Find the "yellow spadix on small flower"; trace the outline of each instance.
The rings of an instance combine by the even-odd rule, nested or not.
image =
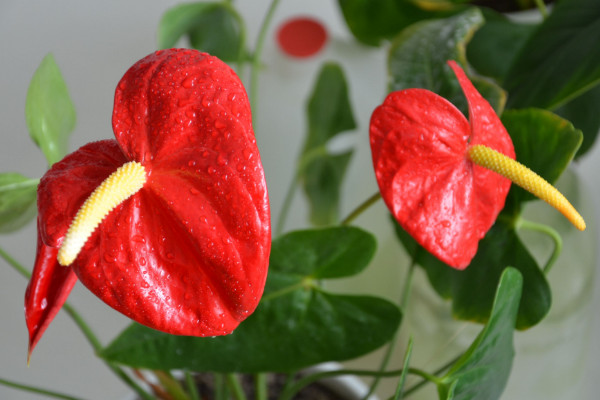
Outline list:
[[[583,231],[586,227],[584,220],[567,199],[554,187],[537,174],[530,169],[503,154],[492,149],[484,145],[474,145],[469,148],[468,153],[470,159],[476,164],[491,170],[507,178],[517,185],[545,201],[560,212],[578,229]]]
[[[69,228],[58,253],[58,262],[64,266],[70,265],[75,259],[89,237],[105,217],[116,207],[143,187],[146,181],[146,171],[140,163],[133,161],[124,164],[101,183],[86,200],[78,211]]]

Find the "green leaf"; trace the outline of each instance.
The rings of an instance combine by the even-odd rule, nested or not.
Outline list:
[[[600,86],[597,86],[557,109],[555,113],[572,122],[575,127],[583,132],[583,142],[576,155],[577,158],[583,155],[592,148],[595,141],[600,130],[600,114],[597,110],[600,103]]]
[[[162,49],[174,47],[180,38],[185,35],[189,38],[191,46],[196,49],[209,53],[225,61],[239,61],[243,58],[245,49],[245,28],[242,18],[232,6],[225,2],[196,3],[182,4],[169,9],[163,16],[158,26],[158,46]]]
[[[355,129],[356,125],[348,95],[348,88],[344,74],[340,66],[335,63],[326,63],[321,69],[307,105],[308,130],[299,164],[299,177],[302,181],[304,190],[309,200],[311,211],[310,219],[313,224],[320,226],[332,224],[338,221],[338,216],[340,193],[340,187],[352,153],[351,151],[333,155],[327,146],[331,139],[346,131]]]
[[[106,359],[136,367],[156,369],[186,369],[196,371],[240,372],[293,371],[321,362],[354,358],[372,351],[389,341],[398,327],[401,317],[400,310],[392,303],[375,297],[337,295],[325,292],[316,284],[316,279],[348,276],[360,272],[369,261],[375,249],[375,240],[372,235],[357,228],[347,227],[293,232],[273,241],[270,270],[265,293],[257,310],[230,335],[212,338],[199,338],[168,335],[134,324],[125,331],[100,354]]]
[[[16,173],[4,173],[0,175],[0,233],[12,232],[22,227],[34,218],[36,214],[36,200],[38,180],[31,179]]]
[[[431,284],[441,297],[452,300],[452,313],[457,318],[482,323],[487,321],[492,308],[494,292],[502,273],[507,266],[514,266],[523,275],[524,289],[517,319],[517,329],[526,329],[540,322],[550,309],[551,303],[551,291],[545,276],[530,253],[525,247],[517,235],[513,225],[499,219],[479,244],[478,252],[468,267],[462,271],[451,268],[430,254],[420,246],[395,222],[396,234],[404,246],[414,251],[416,245],[421,250],[416,253],[416,262],[424,268]]]
[[[419,7],[415,2],[404,0],[337,0],[348,27],[355,38],[364,44],[372,46],[379,46],[384,39],[390,39],[405,28],[414,23],[421,20],[443,16],[462,9],[450,4],[435,11],[430,11],[423,7]]]
[[[533,34],[522,49],[507,75],[504,86],[510,94],[507,106],[513,108],[536,107],[550,109],[554,109],[590,89],[600,82],[600,53],[597,49],[600,38],[600,3],[596,0],[564,0],[557,3],[550,15]]]
[[[531,24],[525,24],[513,22],[509,20],[503,15],[487,9],[482,9],[486,21],[484,25],[476,31],[472,39],[468,44],[467,49],[467,58],[470,64],[481,74],[486,76],[495,78],[497,81],[502,82],[522,46],[535,29],[537,25]]]
[[[466,114],[468,109],[466,100],[451,69],[447,65],[447,60],[455,60],[466,66],[465,47],[474,33],[484,22],[481,12],[474,7],[460,14],[444,19],[420,22],[409,27],[399,34],[392,43],[388,58],[389,92],[411,88],[422,88],[430,90],[449,100]],[[503,108],[505,96],[501,88],[488,80],[474,76],[469,77],[481,93],[498,112]]]
[[[27,94],[25,111],[27,126],[31,137],[38,147],[40,147],[50,165],[60,160],[68,153],[68,138],[75,126],[76,118],[76,113],[65,82],[52,54],[48,54],[44,58],[32,78]]]
[[[523,279],[520,273],[514,268],[507,268],[502,274],[498,286],[492,310],[487,324],[469,348],[444,376],[438,386],[439,398],[459,400],[475,399],[480,400],[492,400],[499,399],[509,378],[514,356],[513,334],[519,302],[523,288]]]
[[[508,110],[504,112],[501,119],[512,139],[514,146],[517,160],[551,183],[555,182],[570,163],[582,142],[583,137],[581,131],[574,128],[570,122],[548,111],[540,109],[524,109],[522,110]],[[504,211],[518,210],[522,202],[536,199],[537,198],[514,184],[506,201],[507,207]]]

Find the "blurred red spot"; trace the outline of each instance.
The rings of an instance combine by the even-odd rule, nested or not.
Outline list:
[[[277,40],[282,51],[286,54],[293,57],[303,58],[316,55],[324,46],[327,40],[327,32],[322,23],[314,19],[307,17],[297,17],[285,21],[280,27],[277,33]]]

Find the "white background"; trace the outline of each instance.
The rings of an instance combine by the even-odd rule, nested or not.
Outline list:
[[[178,1],[110,0],[90,2],[70,0],[38,1],[1,0],[0,6],[0,172],[13,171],[39,178],[47,167],[39,150],[29,141],[24,118],[25,97],[30,78],[46,53],[52,52],[65,77],[78,112],[78,122],[71,141],[71,151],[88,142],[113,137],[110,122],[114,89],[122,75],[134,62],[156,49],[155,33],[161,14]],[[277,215],[290,178],[305,128],[303,107],[318,68],[324,60],[337,60],[344,64],[350,83],[352,100],[359,126],[353,140],[359,149],[351,165],[344,191],[343,215],[376,190],[369,159],[367,132],[370,111],[383,99],[385,92],[385,51],[355,46],[345,28],[335,2],[318,0],[289,0],[281,2],[267,37],[261,78],[256,132],[266,172],[272,204],[272,216]],[[0,377],[60,391],[86,399],[124,398],[129,392],[93,354],[91,348],[69,318],[60,313],[36,348],[30,367],[26,367],[27,337],[23,314],[23,297],[26,281],[0,261]],[[300,62],[289,60],[280,54],[273,39],[273,31],[287,16],[305,14],[316,16],[325,22],[332,38],[326,50],[316,58]],[[78,285],[68,300],[86,319],[104,343],[108,343],[128,322]],[[0,245],[28,267],[33,264],[35,248],[35,224],[13,235],[0,237]],[[263,0],[238,0],[236,4],[245,17],[251,49],[269,2]],[[596,205],[600,199],[599,171],[600,150],[597,145],[579,164],[579,170],[591,190]],[[357,222],[379,234],[381,247],[385,248],[391,239],[384,211],[380,203]],[[595,342],[590,344],[589,394],[600,389],[597,378],[599,346]],[[365,291],[397,292],[401,274],[395,271],[382,282],[365,284]],[[295,201],[289,226],[303,226],[306,216],[303,201]],[[0,386],[0,399],[38,399],[33,395]],[[595,332],[600,332],[598,318],[594,319]]]

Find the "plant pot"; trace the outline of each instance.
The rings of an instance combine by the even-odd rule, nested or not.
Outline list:
[[[556,185],[586,218],[588,225],[585,233],[579,232],[557,212],[541,201],[532,202],[525,209],[524,218],[553,226],[563,237],[563,251],[547,276],[552,290],[552,306],[547,316],[537,325],[526,331],[515,331],[514,344],[516,353],[510,378],[502,398],[508,399],[549,400],[587,398],[585,382],[586,358],[591,342],[591,323],[594,312],[592,300],[595,269],[598,263],[597,251],[598,233],[594,220],[593,203],[574,170],[567,170]],[[481,330],[482,325],[456,320],[451,316],[451,304],[443,300],[434,291],[420,268],[415,275],[413,290],[403,329],[415,339],[411,365],[432,370],[463,353]],[[553,244],[548,238],[538,233],[520,230],[518,233],[540,265],[544,265],[551,252]],[[426,389],[416,393],[414,399],[427,399],[436,398],[434,385]]]

